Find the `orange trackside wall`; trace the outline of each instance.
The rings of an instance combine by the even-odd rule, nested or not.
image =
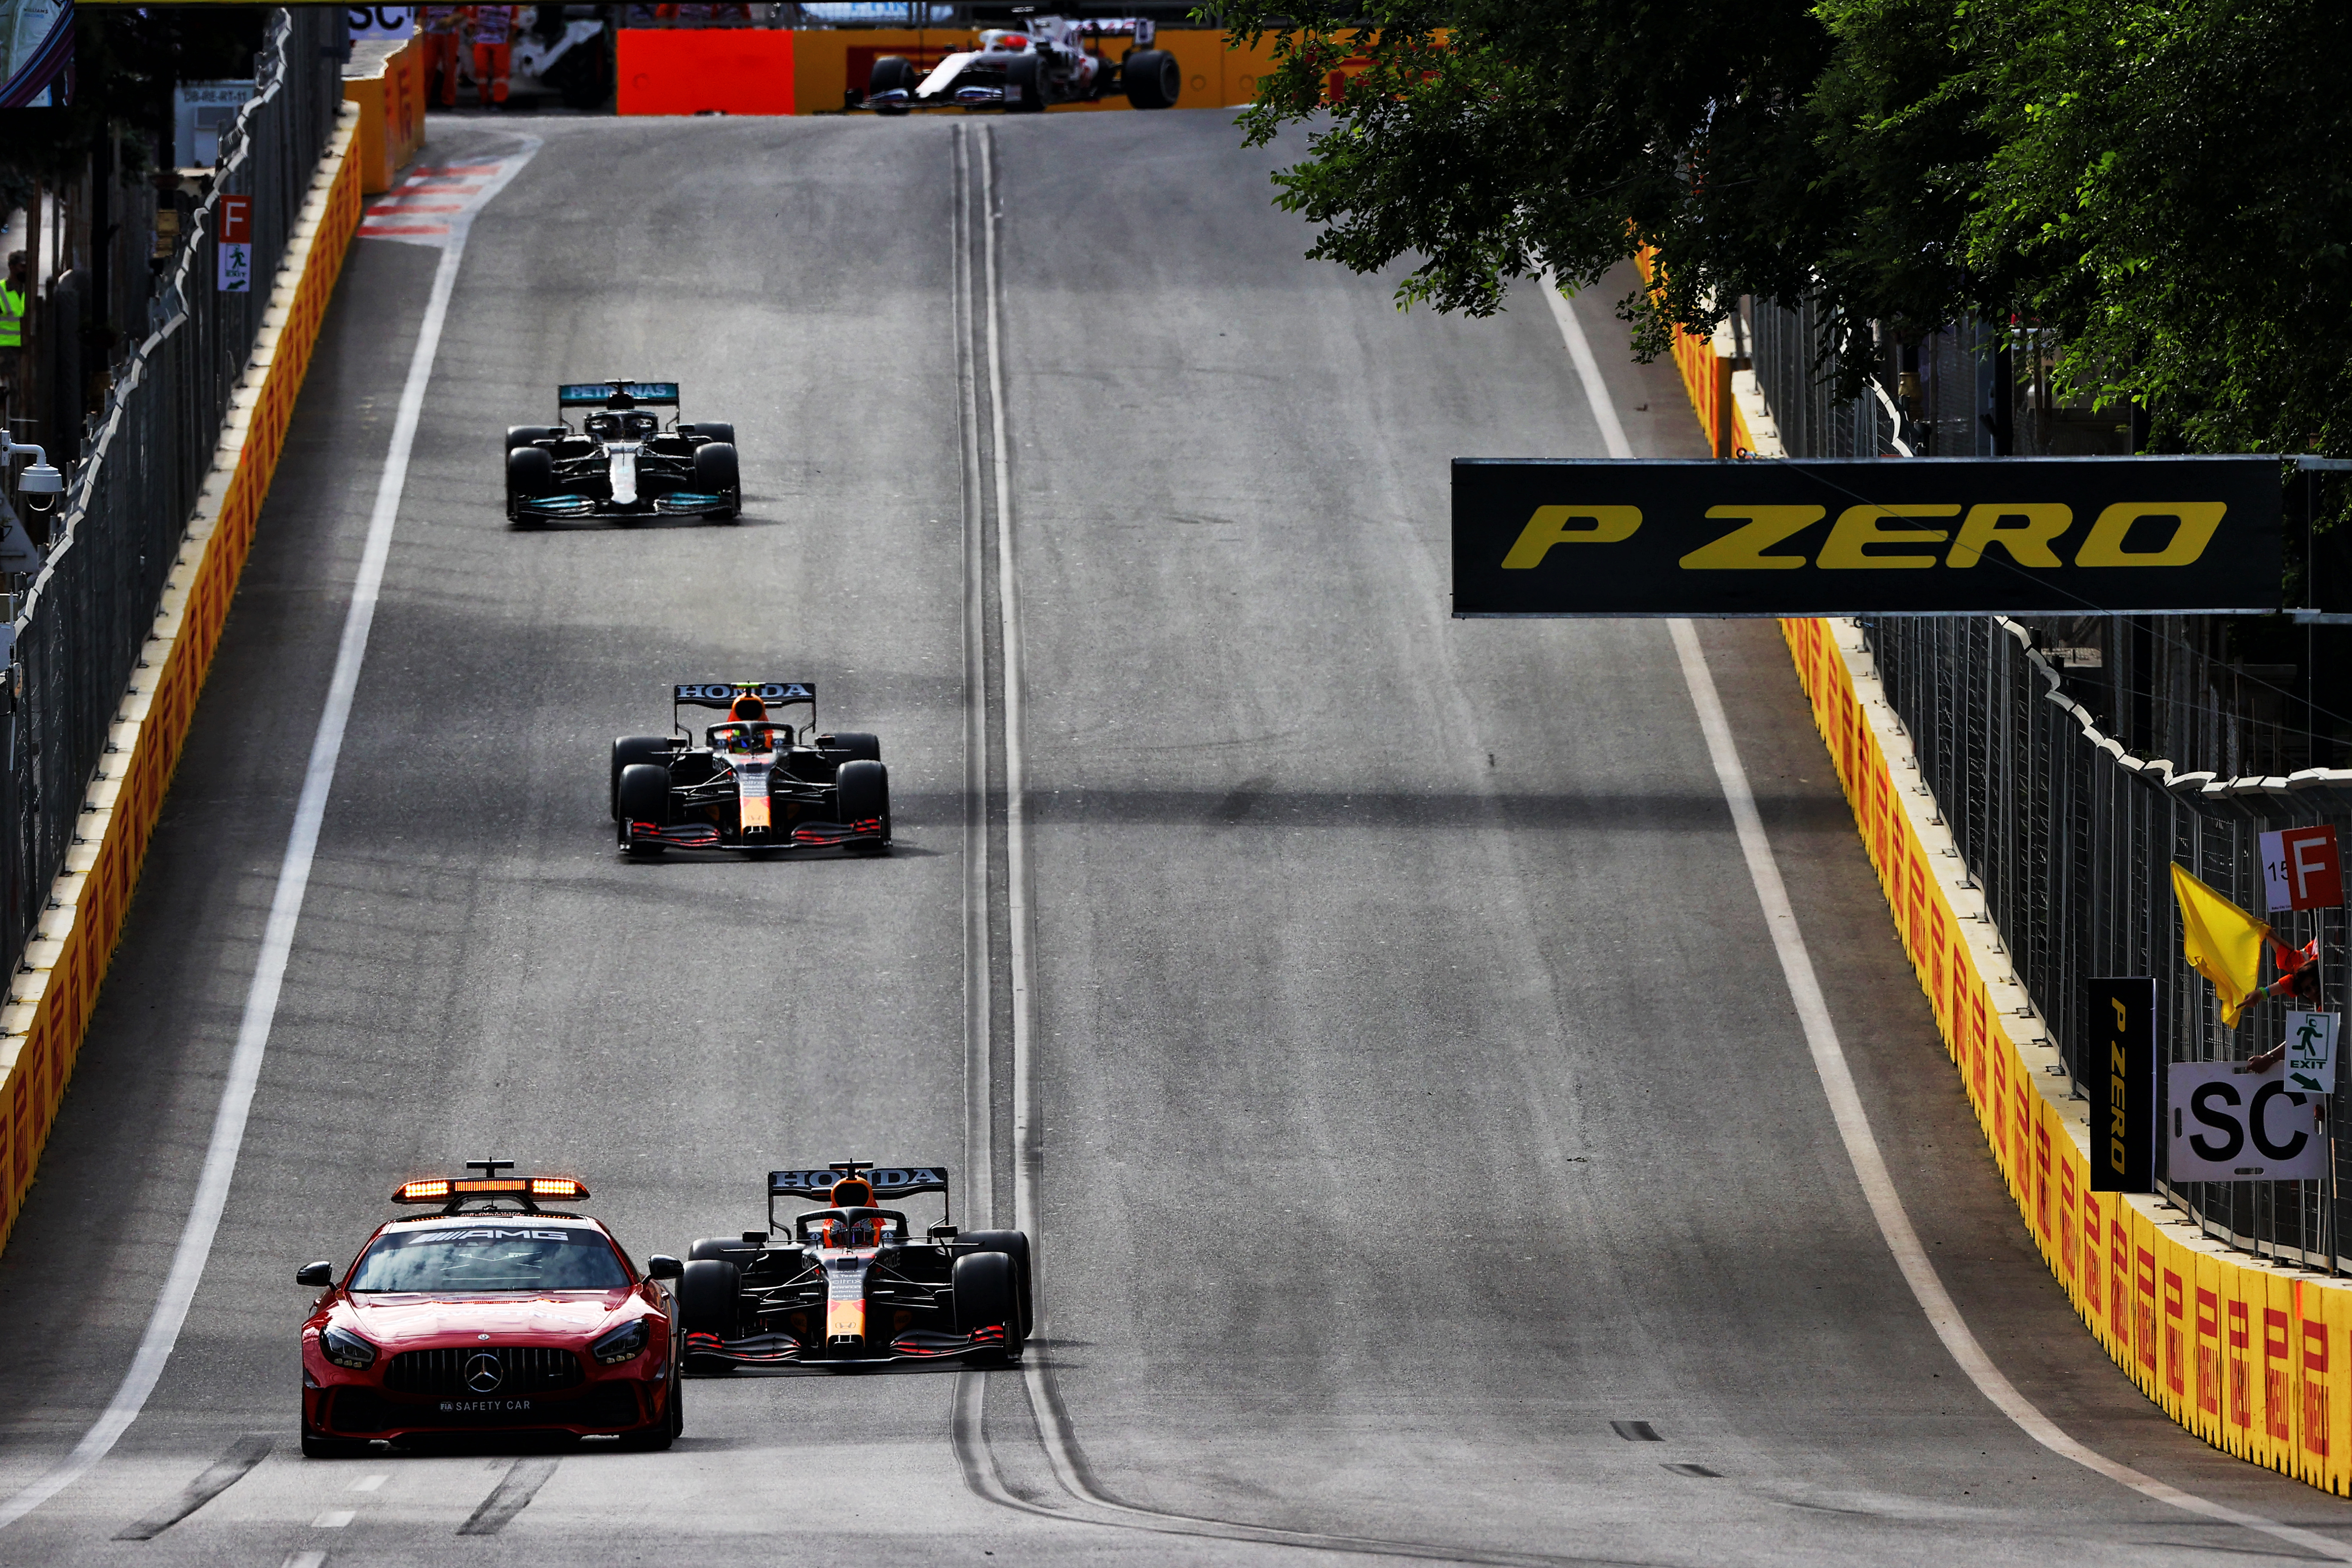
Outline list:
[[[253,355],[265,373],[238,394],[222,439],[242,438],[232,470],[215,469],[165,595],[136,680],[112,727],[110,753],[87,798],[79,832],[39,928],[8,993],[0,1053],[0,1245],[14,1228],[72,1070],[233,597],[340,266],[362,212],[355,115],[348,111],[320,169],[325,196],[297,225],[310,226],[309,246],[293,278],[282,271]]]
[[[1673,341],[1673,355],[1699,422],[1709,441],[1712,455],[1721,458],[1756,450],[1755,441],[1731,390],[1732,363],[1715,353],[1711,337],[1677,331]],[[1645,247],[1636,253],[1635,263],[1645,282],[1656,282],[1656,265],[1653,253]]]
[[[2089,1163],[2060,1100],[2049,1095],[2001,1025],[1993,994],[1911,814],[1931,815],[1933,802],[1906,795],[1890,768],[1878,735],[1898,733],[1876,700],[1866,709],[1838,642],[1839,626],[1820,619],[1782,621],[1794,662],[1909,955],[2000,1170],[2039,1248],[2085,1322],[2119,1366],[2179,1423],[2226,1451],[2344,1496],[2352,1489],[2352,1290],[2256,1264],[2213,1243],[2152,1200],[2089,1192]]]
[[[421,39],[415,37],[386,58],[373,75],[344,79],[344,98],[361,108],[361,121],[352,157],[358,168],[361,194],[374,195],[388,191],[424,143],[425,105],[425,68]]]
[[[845,89],[866,87],[873,59],[883,55],[903,55],[925,69],[947,53],[976,47],[976,32],[949,29],[842,29],[801,31],[794,35],[794,104],[799,114],[836,110],[843,107]],[[1256,50],[1226,48],[1223,32],[1202,29],[1173,29],[1159,32],[1154,45],[1175,57],[1184,76],[1178,108],[1231,108],[1251,102],[1260,73],[1268,68],[1275,45],[1270,38]],[[1067,106],[1054,112],[1128,109],[1125,99],[1112,98],[1097,104]],[[1114,59],[1128,47],[1125,38],[1102,39],[1099,49]]]

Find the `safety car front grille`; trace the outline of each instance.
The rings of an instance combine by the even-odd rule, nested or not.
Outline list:
[[[577,1352],[559,1347],[478,1344],[400,1352],[392,1358],[384,1375],[384,1388],[393,1393],[435,1396],[509,1395],[544,1392],[574,1386],[583,1381],[584,1370]],[[495,1369],[477,1362],[496,1363]]]

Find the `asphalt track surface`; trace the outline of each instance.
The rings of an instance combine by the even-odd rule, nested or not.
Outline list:
[[[103,1463],[0,1535],[8,1563],[1042,1562],[2190,1563],[2298,1554],[2273,1539],[2150,1503],[2036,1447],[1968,1384],[1903,1285],[1838,1142],[1663,623],[1456,623],[1446,618],[1446,459],[1601,452],[1581,386],[1539,300],[1481,323],[1394,310],[1386,281],[1317,265],[1220,113],[998,121],[562,121],[473,228],[417,437],[376,622],[233,1191],[184,1333],[145,1411]],[[1034,1207],[1045,1327],[1026,1372],[694,1379],[674,1451],[513,1450],[306,1463],[294,1447],[298,1264],[350,1256],[402,1176],[487,1153],[578,1171],[639,1254],[757,1222],[762,1171],[856,1155],[986,1170],[965,1212]],[[348,261],[245,584],[39,1184],[0,1263],[0,1496],[58,1461],[115,1394],[182,1229],[283,850],[436,253],[370,239]],[[2352,1541],[2352,1509],[2206,1448],[2166,1422],[2098,1352],[2024,1241],[1909,976],[1773,626],[1727,622],[1701,633],[1869,1112],[1921,1237],[1995,1363],[2073,1436],[2172,1484]],[[900,843],[889,859],[621,858],[604,815],[609,737],[659,725],[673,679],[814,679],[829,723],[882,734]],[[740,524],[509,531],[498,505],[498,431],[547,416],[556,381],[612,374],[680,378],[688,414],[738,425],[749,504]],[[1638,453],[1694,456],[1698,437],[1670,371],[1626,364],[1603,296],[1576,302]],[[454,163],[512,150],[503,124],[436,119],[429,158]],[[218,1494],[143,1542],[115,1539],[210,1476]],[[1025,795],[1007,811],[1008,707]],[[999,331],[987,334],[991,189]],[[995,505],[997,384],[1009,513]]]

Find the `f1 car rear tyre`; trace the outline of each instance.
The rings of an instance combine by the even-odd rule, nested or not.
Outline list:
[[[951,1289],[958,1332],[968,1335],[985,1328],[1003,1326],[1005,1345],[1003,1356],[1007,1362],[1017,1358],[1025,1336],[1019,1305],[1013,1258],[1000,1251],[971,1252],[956,1259],[951,1271]]]
[[[538,440],[561,438],[565,433],[562,426],[508,426],[506,440],[506,449],[510,452],[519,447],[530,445]]]
[[[1002,1253],[1013,1258],[1022,1331],[1024,1339],[1034,1327],[1034,1310],[1032,1295],[1029,1239],[1024,1233],[1017,1230],[968,1232],[959,1239],[977,1249]]]
[[[752,1257],[759,1249],[735,1237],[705,1237],[695,1240],[688,1253],[688,1260],[719,1259],[734,1263],[740,1268],[741,1260]]]
[[[510,448],[507,455],[507,483],[508,514],[510,521],[525,521],[518,503],[523,500],[552,493],[555,488],[552,455],[544,449],[528,445]]]
[[[887,847],[890,835],[887,774],[884,764],[877,761],[860,760],[843,763],[836,774],[836,795],[841,821],[847,824],[877,817],[881,823],[882,846],[877,846],[876,852]]]
[[[1182,84],[1182,70],[1171,54],[1164,50],[1140,50],[1128,56],[1122,67],[1122,79],[1131,107],[1140,110],[1170,109],[1176,104]]]
[[[911,62],[904,57],[886,57],[876,59],[870,74],[867,99],[869,103],[879,94],[894,90],[912,92],[918,84],[919,78]],[[908,107],[902,103],[875,105],[877,114],[894,116],[908,113]]]
[[[866,760],[877,762],[881,761],[880,743],[877,736],[866,732],[836,732],[829,739],[829,749],[846,751],[849,754],[847,761]]]
[[[622,768],[615,786],[616,830],[620,842],[635,854],[659,854],[664,847],[657,843],[631,842],[627,835],[627,825],[632,822],[651,822],[660,826],[669,826],[671,782],[668,769],[655,763],[633,763]]]
[[[1005,106],[1009,111],[1017,113],[1042,112],[1045,107],[1041,78],[1042,58],[1036,55],[1024,54],[1013,58],[1007,63],[1005,79]]]
[[[740,1269],[732,1263],[722,1259],[695,1259],[686,1263],[677,1289],[677,1330],[683,1335],[709,1334],[725,1342],[738,1338],[740,1282]]]
[[[631,765],[649,763],[657,765],[667,755],[671,742],[668,738],[656,736],[624,736],[615,738],[613,746],[611,773],[611,815],[615,821],[620,819],[619,784],[622,773]]]
[[[735,434],[731,423],[711,422],[696,422],[681,427],[680,434],[690,434],[700,437],[707,442],[716,442],[732,445],[735,441]]]
[[[719,515],[731,519],[739,512],[740,504],[740,484],[737,448],[730,442],[714,442],[696,447],[693,457],[697,489],[703,493],[715,493],[724,498],[725,506]]]

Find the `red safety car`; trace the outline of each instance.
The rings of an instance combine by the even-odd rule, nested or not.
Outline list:
[[[588,1198],[586,1185],[571,1177],[509,1176],[510,1161],[467,1162],[476,1177],[411,1180],[391,1200],[436,1212],[390,1220],[372,1236],[339,1284],[331,1261],[314,1262],[297,1272],[298,1284],[326,1288],[302,1328],[301,1447],[307,1457],[361,1454],[374,1441],[504,1432],[617,1436],[625,1447],[666,1449],[683,1428],[678,1383],[681,1348],[668,1291],[658,1282],[680,1276],[677,1258],[650,1256],[642,1273],[601,1222],[548,1206]]]

